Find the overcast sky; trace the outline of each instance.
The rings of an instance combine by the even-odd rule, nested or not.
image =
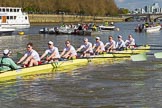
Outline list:
[[[162,0],[115,0],[116,3],[119,8],[126,8],[132,10],[133,10],[137,8],[142,8],[147,5],[152,5],[154,3],[159,3],[159,6],[162,7]]]

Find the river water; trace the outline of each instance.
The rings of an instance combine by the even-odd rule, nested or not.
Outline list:
[[[161,59],[156,59],[152,56],[148,56],[148,60],[143,62],[135,62],[128,60],[117,62],[114,58],[113,63],[90,64],[70,70],[62,70],[51,73],[38,74],[29,76],[18,77],[15,79],[0,82],[0,108],[162,108],[162,63]],[[34,47],[41,55],[47,46],[47,42],[50,40],[54,41],[55,45],[61,50],[63,49],[65,40],[69,39],[76,48],[82,44],[82,38],[87,37],[91,42],[95,42],[95,36],[86,36],[64,35],[44,35],[38,34],[39,29],[46,26],[34,26],[25,30],[25,35],[21,36],[17,35],[17,31],[11,36],[0,36],[0,52],[1,54],[3,49],[8,48],[12,50],[12,56],[16,61],[16,52],[24,52],[27,42],[34,42]],[[122,35],[124,40],[126,39],[129,34],[133,35],[135,39],[137,44],[156,44],[161,45],[162,35],[162,31],[154,33],[135,33],[134,30],[135,26],[139,23],[135,22],[129,22],[125,23],[116,23],[116,26],[120,28],[120,31],[104,32],[96,36],[99,36],[103,42],[106,42],[109,35],[113,35],[116,41],[118,35]],[[151,50],[152,53],[160,51],[161,50]],[[157,48],[156,46],[151,48]]]

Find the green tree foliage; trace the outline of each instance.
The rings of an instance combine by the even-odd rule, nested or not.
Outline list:
[[[124,8],[120,8],[118,13],[121,14],[128,14],[129,12],[129,10]]]
[[[74,14],[91,15],[95,16],[98,15],[102,16],[109,15],[115,15],[119,13],[117,12],[120,12],[117,7],[114,1],[115,0],[0,0],[0,6],[13,7],[21,7],[25,10],[24,11],[31,13],[54,13],[65,12],[65,14]]]

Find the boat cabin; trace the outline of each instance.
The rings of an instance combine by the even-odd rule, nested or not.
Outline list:
[[[26,28],[30,27],[30,25],[27,13],[22,12],[22,9],[17,7],[0,7],[0,25],[4,26],[5,27],[26,27],[24,28],[28,27]]]

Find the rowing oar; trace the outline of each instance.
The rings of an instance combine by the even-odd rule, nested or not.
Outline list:
[[[162,52],[156,52],[158,53],[154,53],[155,58],[162,58]]]
[[[151,48],[147,49],[143,48],[144,49],[131,49],[132,51],[135,50],[162,50],[161,48]]]
[[[89,56],[91,57],[87,57],[79,58],[80,59],[87,59],[100,58],[130,58],[130,56],[116,56],[108,57],[104,56],[106,57],[102,56]]]
[[[130,57],[132,61],[146,61],[147,59],[146,53],[140,53],[142,54],[133,55]]]
[[[147,55],[154,55],[155,58],[162,58],[162,52],[156,52],[158,53],[149,54],[143,53],[135,55],[131,55],[132,62],[133,61],[146,61],[147,59]]]
[[[147,44],[145,45],[137,45],[137,47],[140,46],[144,46],[157,47],[162,47],[162,45],[154,44]]]

